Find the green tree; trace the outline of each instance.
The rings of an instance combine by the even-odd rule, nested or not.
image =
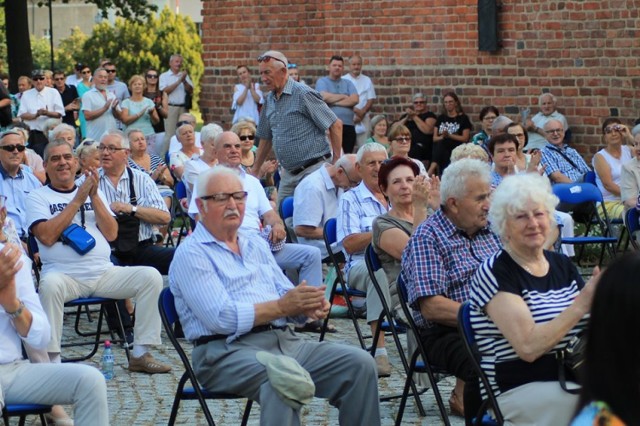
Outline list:
[[[41,38],[36,38],[31,35],[30,42],[32,51],[33,61],[33,69],[51,69],[50,43],[49,39],[43,37]],[[55,49],[54,51],[54,62],[55,60]]]
[[[83,48],[88,36],[81,31],[78,27],[73,28],[70,36],[64,39],[60,40],[59,44],[54,53],[56,68],[63,71],[67,74],[73,73],[75,63],[79,62],[83,56],[82,54]]]

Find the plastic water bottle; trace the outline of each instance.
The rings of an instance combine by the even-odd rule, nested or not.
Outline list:
[[[108,339],[104,344],[104,349],[102,357],[102,373],[106,380],[110,380],[115,376],[114,371],[114,358],[111,347],[111,343]]]

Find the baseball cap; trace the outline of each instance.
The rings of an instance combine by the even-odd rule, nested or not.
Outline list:
[[[266,367],[267,375],[271,385],[283,402],[294,409],[299,410],[302,406],[312,401],[315,393],[315,385],[308,371],[303,368],[294,358],[284,355],[274,354],[264,351],[260,351],[256,353],[256,360]]]
[[[40,69],[35,69],[37,70],[33,70],[31,76],[33,77],[31,78],[40,77],[44,76],[44,71]]]

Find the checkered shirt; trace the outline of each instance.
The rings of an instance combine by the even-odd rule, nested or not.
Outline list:
[[[548,176],[557,171],[562,173],[574,182],[581,181],[583,175],[589,171],[589,167],[580,154],[574,149],[564,144],[560,147],[548,144],[542,149],[541,165],[545,166],[545,171]],[[557,150],[559,150],[572,161],[578,168],[578,169],[569,163]]]
[[[289,171],[295,170],[312,160],[331,153],[329,142],[326,135],[326,131],[337,119],[336,115],[331,111],[318,92],[289,78],[280,97],[276,98],[274,92],[268,93],[261,111],[259,124],[256,134],[260,139],[271,140],[276,157],[282,166]]]
[[[423,297],[441,295],[461,303],[469,299],[469,282],[482,261],[497,251],[501,245],[499,239],[487,226],[479,231],[471,238],[458,228],[443,214],[442,210],[438,210],[416,229],[402,255],[402,268],[401,275],[407,289],[409,302],[414,311],[414,318],[419,326],[428,327],[432,325],[421,316],[418,300]]]

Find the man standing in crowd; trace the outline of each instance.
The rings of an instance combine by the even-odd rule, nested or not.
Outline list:
[[[108,76],[105,68],[97,68],[94,72],[93,81],[94,87],[82,96],[82,106],[87,124],[87,138],[96,140],[100,140],[103,134],[110,130],[117,128],[115,119],[121,117],[117,107],[119,103],[114,94],[107,90]]]
[[[344,61],[341,56],[335,55],[330,58],[329,67],[329,76],[321,77],[316,83],[316,90],[322,95],[323,99],[340,120],[343,122],[342,139],[342,145],[344,153],[352,153],[354,149],[356,141],[356,134],[354,122],[354,107],[359,103],[359,97],[355,86],[351,81],[342,77],[344,66]]]
[[[356,54],[349,58],[349,72],[343,78],[352,82],[356,88],[359,100],[353,109],[354,113],[354,120],[356,136],[356,146],[354,150],[357,151],[365,142],[370,125],[370,110],[376,98],[376,94],[374,86],[370,78],[361,73],[363,60],[361,56]]]
[[[193,94],[193,83],[188,75],[187,71],[181,71],[183,60],[182,56],[178,54],[173,54],[170,58],[169,63],[170,69],[160,75],[159,84],[159,89],[164,91],[168,95],[169,109],[167,118],[165,120],[165,138],[159,151],[163,157],[169,146],[169,141],[175,133],[177,127],[178,117],[182,114],[187,112],[186,104],[187,96]]]
[[[24,92],[21,98],[18,116],[30,127],[29,138],[29,147],[41,156],[43,156],[45,147],[48,142],[47,135],[44,133],[46,121],[50,118],[62,118],[65,114],[65,109],[60,94],[56,89],[50,88],[45,86],[45,78],[43,70],[37,70],[32,73],[32,79],[35,87]]]
[[[296,186],[302,179],[316,170],[330,158],[335,163],[341,155],[342,145],[342,122],[328,107],[318,92],[289,78],[287,69],[288,61],[283,53],[276,51],[267,51],[258,58],[261,79],[268,93],[261,111],[260,120],[256,135],[261,139],[252,171],[255,176],[273,148],[277,160],[282,167],[278,196],[279,201],[293,194]],[[326,134],[329,130],[329,142]]]
[[[75,129],[76,125],[77,112],[81,106],[76,87],[65,83],[65,74],[61,71],[56,71],[53,75],[54,86],[60,94],[66,115],[62,119],[63,123],[70,125]]]

